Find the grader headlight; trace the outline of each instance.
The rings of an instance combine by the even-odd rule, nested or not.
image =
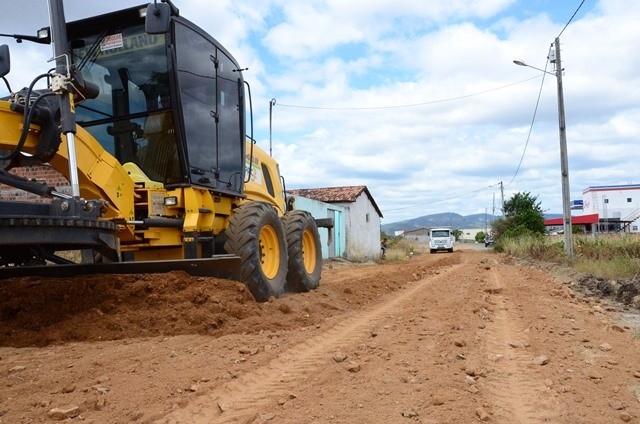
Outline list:
[[[165,197],[163,201],[164,206],[176,206],[178,202],[178,198],[175,196],[168,196],[170,197]]]

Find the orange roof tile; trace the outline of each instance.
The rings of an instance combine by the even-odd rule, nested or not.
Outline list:
[[[350,203],[355,202],[360,195],[364,192],[378,213],[380,217],[384,217],[381,212],[366,186],[345,186],[341,187],[312,188],[306,189],[294,189],[286,190],[291,194],[327,203]]]

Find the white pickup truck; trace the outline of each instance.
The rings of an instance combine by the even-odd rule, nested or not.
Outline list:
[[[452,229],[448,228],[431,228],[429,231],[429,245],[430,253],[435,253],[438,251],[444,251],[453,252],[455,237]]]

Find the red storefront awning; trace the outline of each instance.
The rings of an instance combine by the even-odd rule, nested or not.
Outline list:
[[[598,223],[599,219],[599,215],[597,214],[592,214],[576,216],[571,216],[571,221],[572,225],[578,225],[593,224]],[[552,218],[544,220],[544,226],[560,226],[564,225],[562,216],[558,218]]]

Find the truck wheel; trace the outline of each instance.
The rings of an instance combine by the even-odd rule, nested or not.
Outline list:
[[[271,296],[278,297],[283,292],[287,270],[287,251],[283,226],[274,208],[267,204],[258,202],[251,202],[238,207],[229,219],[229,228],[225,231],[226,239],[224,247],[226,252],[238,255],[241,259],[241,280],[249,289],[257,301],[262,302],[267,301]]]
[[[287,213],[283,218],[283,221],[286,235],[288,255],[288,272],[286,280],[286,290],[296,292],[306,292],[318,287],[320,282],[322,266],[322,253],[319,232],[316,224],[311,214],[305,211],[295,210]]]

